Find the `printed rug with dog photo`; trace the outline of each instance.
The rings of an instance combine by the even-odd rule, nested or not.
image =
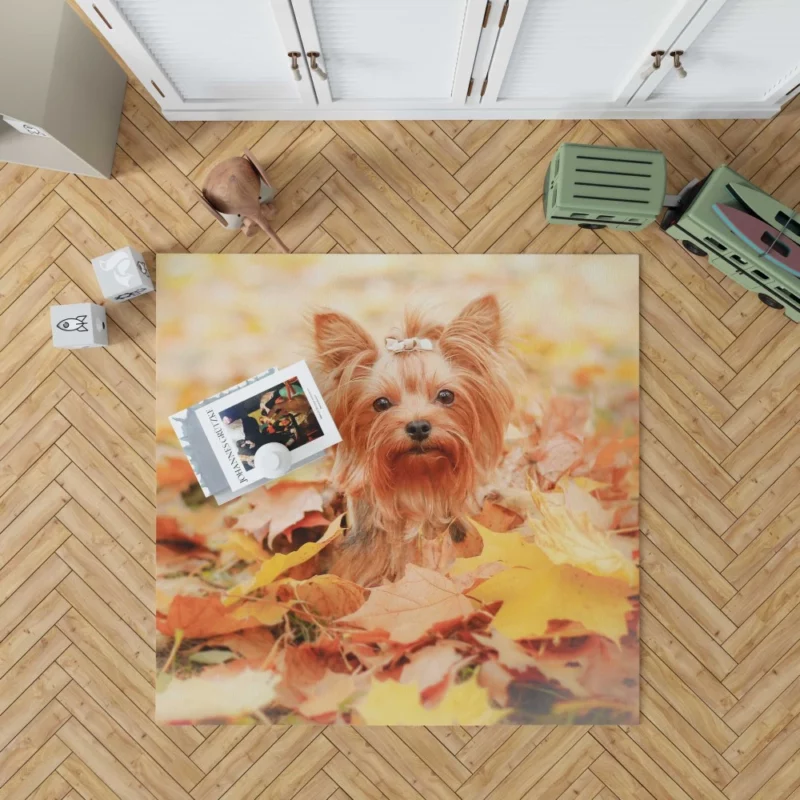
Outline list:
[[[157,720],[164,723],[331,723],[383,725],[636,724],[639,711],[638,563],[639,345],[638,257],[614,255],[289,255],[159,255],[157,430]],[[170,415],[261,373],[305,361],[342,439],[311,464],[223,504],[205,496],[169,422]],[[219,428],[235,439],[229,457],[246,476],[264,436],[297,446],[323,436],[320,412],[311,413],[302,378],[286,380],[219,410]]]

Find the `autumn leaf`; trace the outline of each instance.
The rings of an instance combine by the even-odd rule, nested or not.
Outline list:
[[[595,575],[615,578],[626,582],[632,587],[638,587],[639,575],[637,565],[612,544],[613,533],[607,533],[595,527],[590,517],[591,512],[597,517],[600,512],[594,511],[589,501],[594,500],[590,495],[581,492],[579,488],[568,485],[561,505],[552,502],[545,493],[532,489],[532,496],[542,519],[529,519],[528,524],[537,544],[554,564],[571,564]]]
[[[191,486],[197,483],[197,478],[194,473],[191,466],[186,459],[181,458],[170,457],[157,463],[156,476],[156,483],[159,489],[164,488],[171,488],[175,489],[179,492],[184,492]]]
[[[275,672],[247,670],[227,677],[206,677],[206,670],[199,676],[180,679],[174,677],[165,683],[165,687],[156,693],[156,721],[161,724],[180,724],[193,723],[205,720],[234,722],[258,709],[269,705],[275,697],[275,688],[281,679]]]
[[[318,541],[305,543],[298,550],[285,554],[275,554],[262,564],[252,580],[233,589],[230,594],[234,596],[246,595],[261,587],[268,586],[286,571],[311,559],[342,533],[341,522],[343,514],[330,523],[326,532]]]
[[[482,508],[480,513],[476,515],[474,519],[483,526],[493,531],[500,532],[505,532],[516,528],[524,523],[524,517],[514,511],[499,504],[487,501]]]
[[[287,600],[291,599],[297,601],[303,609],[316,616],[329,619],[338,619],[356,611],[364,601],[366,590],[357,584],[334,575],[317,575],[304,581],[285,580],[280,583],[279,596]]]
[[[189,542],[201,546],[205,546],[206,542],[204,537],[195,533],[188,533],[184,531],[179,522],[175,518],[166,516],[158,516],[156,519],[156,542]]]
[[[616,640],[627,632],[626,614],[632,607],[628,598],[633,592],[626,583],[612,578],[594,576],[583,569],[553,563],[539,547],[527,541],[518,533],[495,533],[475,524],[484,541],[484,549],[478,557],[456,560],[449,574],[455,576],[473,573],[485,565],[497,562],[509,567],[493,575],[468,592],[469,596],[487,605],[502,601],[503,605],[495,616],[493,625],[512,639],[535,638],[546,635],[550,619],[572,620],[580,623],[589,632],[595,631]]]
[[[234,618],[243,620],[254,619],[263,625],[269,627],[280,623],[290,609],[288,605],[277,601],[274,595],[243,603],[231,612]]]
[[[464,618],[470,615],[474,609],[471,603],[451,580],[437,572],[414,565],[409,563],[402,579],[394,583],[372,588],[368,599],[359,610],[340,619],[339,623],[349,623],[363,629],[385,631],[392,642],[411,643],[425,635],[434,625]]]
[[[266,628],[253,628],[246,630],[214,637],[205,641],[204,646],[213,648],[224,647],[242,658],[254,660],[259,659],[263,661],[270,653],[275,643],[275,638]]]
[[[183,596],[178,595],[172,600],[167,615],[157,618],[157,628],[162,634],[173,637],[180,631],[183,638],[204,638],[232,632],[261,625],[260,621],[251,617],[239,618],[234,616],[231,609],[224,606],[217,594],[203,597]]]
[[[166,615],[175,596],[179,595],[201,597],[215,593],[215,588],[200,578],[192,575],[180,575],[169,578],[160,576],[156,586],[156,612]]]
[[[321,513],[317,511],[311,511],[305,513],[302,519],[282,531],[270,532],[267,539],[268,546],[272,548],[276,537],[281,535],[285,536],[288,542],[292,543],[292,534],[296,531],[302,529],[327,528],[330,521]]]
[[[491,577],[469,592],[470,596],[488,606],[501,601],[503,605],[496,614],[492,624],[497,630],[512,639],[538,638],[547,635],[550,620],[572,620],[580,623],[587,633],[595,632],[616,641],[627,633],[626,613],[631,611],[630,590],[626,583],[614,579],[598,577],[579,569],[565,565],[557,566],[542,555],[542,562],[536,567],[513,567]]]
[[[157,543],[156,548],[156,554],[157,576],[159,580],[163,577],[179,572],[184,573],[191,573],[204,569],[214,562],[216,557],[214,553],[203,548],[195,547],[186,547],[176,543]]]
[[[443,640],[414,652],[408,656],[408,662],[403,666],[400,679],[400,683],[414,683],[423,695],[429,689],[441,683],[449,678],[455,666],[463,664],[467,661],[459,650],[459,646],[464,647],[464,645],[450,640]]]
[[[551,397],[543,415],[542,438],[546,439],[558,433],[569,433],[577,437],[581,437],[585,434],[591,410],[591,403],[587,397],[563,394],[558,394]]]
[[[230,552],[243,561],[254,562],[267,561],[272,555],[264,549],[261,543],[250,534],[237,530],[233,530],[228,533],[225,541],[220,548],[222,552]]]
[[[390,680],[384,681],[373,680],[369,692],[355,707],[362,722],[371,725],[424,725],[428,726],[481,725],[490,725],[501,721],[510,711],[494,708],[490,705],[488,692],[477,683],[477,676],[473,675],[470,679],[449,689],[440,702],[430,708],[423,705],[420,698],[420,690],[416,683],[404,684]]]
[[[321,512],[324,507],[319,483],[294,482],[289,480],[280,482],[269,487],[253,491],[247,498],[253,505],[249,512],[240,516],[237,521],[237,526],[249,532],[261,543],[267,536],[267,542],[270,547],[276,536],[300,522],[309,511]]]
[[[562,476],[569,473],[571,469],[581,462],[583,454],[583,446],[581,440],[572,434],[560,432],[548,438],[541,440],[538,446],[531,454],[535,462],[535,469],[541,485],[546,489],[552,488]]]
[[[474,572],[482,566],[498,562],[506,566],[525,566],[534,567],[538,565],[543,557],[542,551],[537,547],[524,539],[521,534],[516,532],[496,533],[473,521],[473,523],[483,540],[483,548],[480,554],[472,558],[457,559],[449,570],[449,576],[459,576]]]
[[[321,724],[330,724],[335,722],[340,713],[348,709],[352,699],[364,690],[365,686],[369,679],[364,675],[355,675],[351,673],[338,673],[327,669],[322,677],[314,682],[313,689],[297,706],[297,712],[308,719]]]

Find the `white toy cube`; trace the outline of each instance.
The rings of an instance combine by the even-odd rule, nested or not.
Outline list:
[[[50,306],[51,325],[53,344],[56,348],[75,349],[104,346],[108,344],[108,338],[106,322],[106,310],[101,306],[89,302],[67,305]]]
[[[104,298],[118,302],[128,300],[153,290],[154,286],[144,259],[140,253],[128,246],[92,259],[92,262],[99,285]]]

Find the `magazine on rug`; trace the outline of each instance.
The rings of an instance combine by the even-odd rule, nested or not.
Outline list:
[[[290,451],[292,468],[305,464],[342,440],[306,362],[302,361],[280,370],[272,369],[220,393],[174,415],[171,420],[207,496],[214,495],[219,502],[224,502],[268,481],[256,464],[256,451],[268,443],[279,443]]]

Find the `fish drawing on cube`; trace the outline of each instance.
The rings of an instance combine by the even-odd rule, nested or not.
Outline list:
[[[56,348],[73,349],[106,346],[108,342],[105,308],[89,302],[67,305],[55,305],[50,308],[51,325],[53,344]]]
[[[117,302],[125,301],[154,290],[154,286],[145,261],[142,255],[128,246],[92,259],[94,270],[104,298]]]

